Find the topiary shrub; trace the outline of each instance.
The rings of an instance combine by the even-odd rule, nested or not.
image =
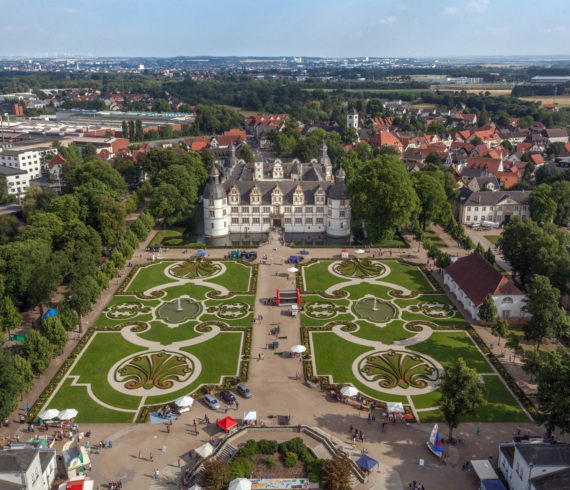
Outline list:
[[[267,465],[269,469],[273,469],[274,468],[276,464],[276,460],[274,456],[270,455],[268,457],[267,455],[264,459],[265,464]]]
[[[248,440],[244,446],[240,448],[235,457],[251,458],[260,452],[258,449],[258,445],[257,441],[252,440]]]
[[[296,453],[292,452],[287,452],[285,455],[284,461],[284,465],[289,468],[293,467],[297,464],[298,460],[298,457]]]
[[[239,478],[248,478],[251,474],[251,462],[250,458],[246,457],[236,457],[228,463],[229,468],[232,479]]]
[[[261,440],[257,442],[257,452],[263,454],[271,455],[278,451],[278,446],[279,448],[277,441],[273,440]]]

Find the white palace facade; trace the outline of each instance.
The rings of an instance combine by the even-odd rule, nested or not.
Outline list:
[[[229,147],[229,157],[222,168],[222,176],[214,165],[210,171],[210,180],[204,191],[203,198],[205,236],[209,244],[223,243],[225,239],[234,236],[262,239],[274,227],[283,229],[286,237],[298,235],[317,237],[321,241],[348,243],[350,236],[350,224],[351,210],[345,182],[345,173],[341,167],[333,177],[332,166],[326,147],[324,143],[320,146],[319,158],[303,164],[297,160],[283,162],[277,159],[271,162],[264,161],[258,157],[254,163],[249,164],[236,158],[233,146]]]

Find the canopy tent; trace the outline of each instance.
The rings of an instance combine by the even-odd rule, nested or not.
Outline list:
[[[300,262],[300,258],[301,257],[292,255],[291,257],[290,255],[288,262],[292,264],[299,264]]]
[[[51,420],[58,417],[60,410],[56,409],[48,409],[43,411],[37,416],[41,419],[46,420]]]
[[[345,249],[341,251],[341,258],[344,259],[348,259],[349,257],[349,251]]]
[[[296,267],[291,267],[287,269],[287,272],[291,273],[295,273],[299,271],[298,270]]]
[[[193,405],[194,400],[192,397],[188,396],[183,396],[178,398],[173,402],[179,407],[189,407]]]
[[[243,420],[246,421],[256,421],[257,419],[257,413],[254,411],[250,411],[248,412],[244,412],[244,415]]]
[[[159,243],[159,244],[152,245],[151,248],[163,248],[164,246],[164,245]]]
[[[365,454],[363,454],[356,462],[357,465],[361,468],[367,471],[369,471],[377,465],[380,464],[376,460],[372,458]]]
[[[208,442],[201,446],[196,449],[195,450],[195,451],[200,457],[205,458],[209,456],[213,453],[214,449],[214,447]]]
[[[238,425],[237,421],[232,418],[228,416],[225,417],[217,422],[217,425],[224,430],[228,430],[233,427],[237,425]]]
[[[72,408],[70,409],[65,409],[59,412],[58,416],[56,417],[62,420],[70,420],[74,418],[78,415],[78,411]]]
[[[296,353],[302,353],[306,351],[308,349],[303,345],[293,345],[290,349],[291,352]]]
[[[358,249],[354,251],[356,252],[354,253],[359,254],[363,254],[366,252],[362,249]]]
[[[400,402],[386,402],[388,414],[389,413],[404,413],[404,408],[402,403]]]
[[[47,318],[56,316],[58,312],[58,310],[53,308],[49,308],[44,314],[42,318],[45,319]]]
[[[472,467],[480,481],[489,480],[497,480],[498,478],[497,474],[488,460],[471,460],[470,463]]]
[[[205,256],[207,253],[207,251],[205,250],[198,250],[197,253],[198,256]]]
[[[355,387],[351,386],[343,386],[340,391],[342,395],[349,397],[352,397],[357,395],[359,391]]]
[[[244,478],[238,478],[231,481],[228,488],[230,490],[249,490],[253,487],[251,483],[248,479]]]

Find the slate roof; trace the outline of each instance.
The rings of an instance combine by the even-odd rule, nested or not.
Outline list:
[[[494,295],[522,295],[522,293],[510,280],[505,277],[478,253],[473,253],[465,257],[460,258],[454,263],[447,267],[445,271],[463,291],[476,306],[480,305],[485,297],[489,294]]]
[[[570,488],[570,468],[566,468],[545,475],[541,475],[533,478],[531,480],[536,490],[557,490]]]
[[[32,449],[15,449],[0,451],[0,472],[22,472],[27,470],[34,459],[39,449],[34,448]]]
[[[544,444],[524,443],[522,444],[517,444],[516,447],[526,462],[535,466],[559,466],[570,465],[570,444]]]
[[[515,201],[521,205],[529,205],[529,198],[531,191],[525,191],[491,192],[483,191],[481,192],[473,192],[465,202],[464,204],[468,206],[476,206],[480,205],[485,206],[493,206],[498,204],[504,200],[509,199]]]

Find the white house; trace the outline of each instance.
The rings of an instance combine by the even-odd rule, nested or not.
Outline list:
[[[15,195],[19,197],[24,197],[29,186],[30,177],[27,171],[14,168],[0,166],[0,176],[4,176],[6,179],[6,191],[8,194]]]
[[[53,154],[53,148],[37,147],[30,148],[26,147],[21,148],[5,149],[0,152],[0,165],[3,166],[27,171],[31,179],[37,179],[41,177],[42,166],[45,165],[44,159],[44,155]]]
[[[467,197],[460,199],[459,214],[459,221],[465,225],[487,221],[508,224],[513,217],[528,218],[530,214],[529,198],[531,191],[508,191],[492,192],[480,191],[471,193]]]
[[[523,309],[526,302],[526,297],[509,279],[504,276],[478,253],[473,253],[465,257],[460,258],[444,270],[444,283],[475,320],[479,320],[478,309],[486,296],[490,294],[493,299],[499,315],[504,318],[518,318],[530,316]]]
[[[51,449],[31,448],[27,445],[22,447],[15,447],[10,449],[0,450],[0,488],[7,488],[33,490],[50,490],[55,479],[57,467],[56,460],[56,449]]]
[[[513,442],[500,445],[498,465],[506,480],[511,490],[557,490],[570,488],[570,444],[560,443],[545,443],[540,439],[536,440],[519,438],[515,438]]]

